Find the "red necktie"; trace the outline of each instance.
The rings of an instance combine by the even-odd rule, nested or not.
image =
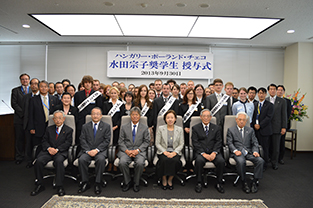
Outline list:
[[[160,97],[160,93],[159,94],[158,92],[157,97]]]
[[[56,129],[56,141],[58,139],[59,131],[58,130],[58,126]]]

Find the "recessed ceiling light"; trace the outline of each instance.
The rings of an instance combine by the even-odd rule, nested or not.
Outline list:
[[[28,28],[26,29],[30,28],[30,25],[24,24],[21,26],[24,28]]]
[[[203,8],[207,8],[211,6],[208,4],[200,4],[199,7]]]
[[[146,8],[148,5],[149,4],[143,3],[140,4],[142,8]]]
[[[105,6],[113,6],[114,4],[115,3],[109,2],[104,2]]]
[[[176,6],[179,7],[185,7],[187,5],[183,3],[177,3]]]
[[[296,31],[294,30],[288,30],[287,33],[290,34],[294,33]]]

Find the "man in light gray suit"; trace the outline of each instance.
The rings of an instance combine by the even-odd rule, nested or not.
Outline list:
[[[91,115],[92,121],[89,122],[83,125],[80,137],[81,151],[79,154],[79,170],[81,174],[82,178],[82,183],[78,192],[79,193],[85,192],[89,187],[89,183],[88,168],[91,162],[91,160],[95,160],[95,171],[96,175],[95,184],[94,190],[96,194],[101,194],[102,179],[103,173],[106,165],[107,151],[111,136],[110,125],[102,121],[101,122],[102,114],[102,110],[98,107],[92,108]]]
[[[231,153],[231,157],[233,157],[236,161],[236,168],[238,173],[241,178],[242,182],[242,188],[245,193],[250,193],[250,188],[246,180],[246,160],[252,161],[255,166],[254,171],[254,178],[251,185],[251,192],[256,194],[257,190],[257,185],[258,179],[261,179],[263,175],[263,170],[264,160],[260,157],[259,150],[259,145],[253,129],[250,127],[245,126],[248,119],[248,115],[244,112],[239,112],[236,116],[236,121],[237,125],[232,127],[228,129],[227,136],[227,143],[229,147]]]
[[[124,179],[124,183],[122,191],[124,192],[128,191],[131,185],[131,178],[130,174],[129,165],[134,160],[134,184],[133,189],[136,193],[140,190],[139,186],[140,178],[142,174],[144,167],[146,156],[146,150],[149,144],[150,140],[150,136],[148,128],[145,124],[139,122],[141,114],[141,110],[137,107],[133,107],[130,111],[131,122],[127,124],[122,125],[118,142],[119,147],[119,151],[117,155],[120,159],[119,163],[119,167],[123,175]]]
[[[225,95],[222,93],[223,85],[224,87],[223,82],[221,79],[215,79],[213,82],[215,92],[207,97],[206,96],[205,108],[210,110],[210,112],[213,108],[219,101]],[[232,115],[230,100],[228,99],[223,105],[217,112],[214,116],[216,117],[216,125],[220,126],[221,129],[223,129],[225,115]]]
[[[274,114],[272,120],[272,129],[273,133],[270,139],[270,149],[272,149],[272,153],[270,155],[271,160],[273,169],[276,170],[278,169],[278,163],[280,148],[280,143],[281,135],[283,135],[286,133],[287,123],[287,109],[286,101],[282,98],[276,96],[277,88],[278,87],[274,84],[270,84],[268,87],[268,91],[271,97],[267,97],[266,100],[270,101],[274,106]]]

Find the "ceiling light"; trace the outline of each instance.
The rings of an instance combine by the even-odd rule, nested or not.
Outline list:
[[[287,33],[290,34],[294,33],[296,31],[294,30],[288,30]]]
[[[207,8],[211,5],[207,4],[200,4],[199,7],[203,8]]]
[[[105,6],[113,6],[114,4],[115,3],[109,2],[104,2]]]
[[[149,4],[143,3],[140,4],[142,8],[146,8],[148,5]]]
[[[250,39],[280,21],[282,19],[274,19],[254,18],[232,17],[214,17],[200,16],[197,21],[195,25],[190,33],[189,37],[194,37],[217,38],[229,38],[246,39]]]
[[[26,29],[30,28],[30,25],[24,24],[21,26],[24,28],[28,28]]]
[[[177,3],[176,6],[179,7],[185,7],[187,5],[183,3]]]

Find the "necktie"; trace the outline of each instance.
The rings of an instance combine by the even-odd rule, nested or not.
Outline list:
[[[259,108],[259,114],[261,111],[262,107],[262,103],[260,103]]]
[[[160,93],[159,94],[158,92],[157,97],[160,97]]]
[[[208,126],[205,126],[205,131],[207,137],[208,134]]]
[[[271,97],[271,103],[274,104],[275,102],[274,97]]]
[[[218,102],[219,102],[221,98],[221,94],[218,94],[217,98]]]
[[[47,107],[48,107],[47,99],[46,95],[44,98],[44,102],[45,106],[43,106],[46,120],[45,119],[46,123],[48,120],[49,112]]]
[[[58,126],[56,129],[56,141],[58,139],[59,131]]]
[[[94,139],[96,136],[97,130],[96,125],[97,127],[97,122],[96,124],[95,122],[93,131],[94,133]]]
[[[243,133],[243,129],[241,127],[240,132],[243,140],[244,136]]]
[[[168,99],[169,98],[164,98],[164,102],[167,103]]]
[[[244,105],[245,113],[247,113],[247,110],[245,104],[246,102],[247,104],[247,100],[244,102],[243,103],[240,99],[240,102]]]
[[[133,129],[132,134],[133,142],[135,142],[136,130],[135,132],[136,128],[136,125],[133,125]]]

